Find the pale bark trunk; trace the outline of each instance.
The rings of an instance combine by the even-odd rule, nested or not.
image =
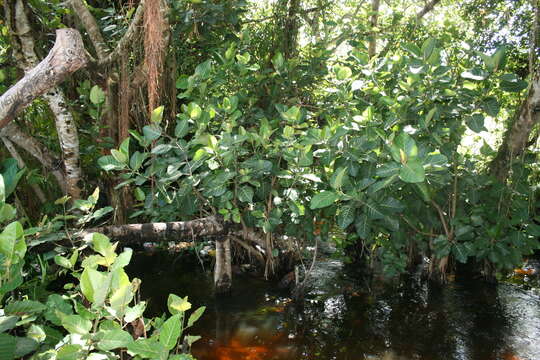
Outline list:
[[[523,154],[528,145],[530,134],[534,126],[540,122],[540,79],[537,75],[532,81],[527,97],[520,107],[512,124],[506,132],[503,138],[503,142],[499,148],[497,155],[493,160],[490,167],[491,173],[502,182],[505,182],[508,177],[513,161]]]
[[[0,136],[6,138],[20,148],[26,151],[40,162],[47,171],[51,172],[56,179],[62,191],[65,193],[65,187],[66,181],[63,173],[61,170],[61,161],[53,157],[50,153],[48,149],[32,137],[23,132],[15,123],[12,122],[0,130]]]
[[[1,136],[0,138],[8,150],[11,156],[17,160],[19,168],[23,169],[27,166],[24,161],[11,141],[5,137]],[[38,184],[30,184],[30,186],[35,193],[41,204],[45,203],[47,200],[42,190]]]
[[[114,225],[88,229],[81,233],[79,236],[84,237],[92,233],[98,232],[106,235],[115,241],[119,241],[124,245],[134,244],[148,242],[174,241],[182,239],[186,241],[205,236],[214,236],[224,234],[225,230],[225,226],[223,222],[220,218],[213,216],[189,221],[161,223],[132,224],[122,225]]]
[[[376,55],[377,37],[375,28],[377,27],[379,14],[380,0],[372,0],[372,10],[371,8],[372,13],[370,21],[371,32],[370,33],[370,38],[368,48],[368,54],[370,58],[374,57]]]
[[[513,122],[504,134],[503,142],[499,148],[496,156],[490,165],[490,173],[502,182],[506,182],[509,176],[513,161],[524,153],[529,144],[529,140],[533,127],[540,123],[540,70],[538,60],[538,55],[540,52],[540,6],[536,0],[533,5],[534,7],[534,17],[532,29],[530,36],[529,71],[531,79],[529,89],[526,98],[515,115]]]
[[[67,193],[74,199],[80,198],[80,192],[79,183],[81,176],[79,164],[79,143],[76,125],[72,115],[69,111],[63,92],[60,88],[54,88],[54,84],[47,83],[47,79],[38,79],[44,82],[41,86],[45,86],[49,89],[54,89],[43,95],[55,117],[55,122],[62,152],[67,182],[65,188]],[[34,40],[30,33],[29,21],[26,15],[22,0],[17,0],[15,7],[15,26],[21,45],[22,56],[25,62],[23,68],[29,74],[36,71],[45,61],[49,56],[38,65],[38,59],[35,51]],[[38,72],[54,72],[56,67],[66,67],[68,61],[74,62],[78,68],[86,64],[86,54],[80,34],[75,30],[66,30],[70,35],[62,45],[61,52],[66,55],[59,59],[52,57],[50,63],[46,63],[44,68]],[[70,49],[72,42],[76,43],[76,48]],[[60,37],[58,34],[57,43]]]
[[[231,249],[229,236],[222,241],[216,241],[216,261],[214,269],[214,288],[216,294],[222,294],[230,292],[231,287],[232,283],[232,270]]]
[[[42,96],[48,101],[49,106],[56,118],[55,123],[62,153],[64,158],[65,175],[66,181],[66,192],[74,199],[80,199],[80,191],[79,182],[81,178],[81,173],[79,161],[79,140],[76,125],[72,115],[68,110],[64,93],[60,88],[56,88]]]

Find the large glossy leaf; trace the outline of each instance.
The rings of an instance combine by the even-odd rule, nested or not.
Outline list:
[[[355,209],[353,206],[347,205],[343,205],[345,206],[340,207],[337,217],[337,222],[338,226],[342,229],[346,229],[349,225],[353,223],[355,219]]]
[[[371,229],[370,222],[365,214],[358,215],[355,221],[355,226],[356,232],[359,237],[363,239],[367,239],[369,238],[371,233]]]
[[[254,191],[251,187],[247,185],[243,185],[238,188],[237,193],[238,198],[240,201],[249,203],[253,202]]]
[[[403,164],[399,174],[400,179],[405,182],[412,183],[419,183],[424,181],[425,177],[425,171],[423,166],[420,162],[416,161],[408,161],[407,163]]]
[[[201,307],[200,307],[191,314],[188,320],[187,326],[189,327],[193,325],[202,315],[207,307],[203,306]]]
[[[107,274],[103,273],[91,268],[85,268],[81,276],[80,282],[81,290],[84,296],[95,306],[101,306],[104,302],[108,293],[111,279]]]
[[[485,99],[484,99],[481,105],[483,110],[490,116],[495,117],[499,114],[500,109],[500,105],[495,97],[489,97]]]
[[[167,359],[168,355],[168,351],[162,344],[157,341],[153,339],[139,339],[128,344],[128,350],[133,353],[138,355],[142,358],[154,359],[159,360],[163,360]]]
[[[79,315],[65,315],[62,313],[58,313],[61,320],[62,325],[69,333],[74,334],[78,334],[83,335],[88,334],[92,327],[92,321],[85,319]]]
[[[168,319],[164,322],[160,329],[159,336],[159,341],[167,350],[171,350],[175,347],[180,336],[182,331],[182,326],[181,321],[183,317],[183,314],[176,314]]]
[[[102,350],[109,351],[115,349],[122,348],[126,348],[133,342],[133,338],[129,333],[125,331],[120,329],[115,329],[117,330],[104,331],[100,334],[101,340],[98,342],[97,347]]]
[[[467,126],[473,131],[477,133],[481,132],[482,131],[487,131],[487,130],[484,125],[484,116],[481,114],[473,114],[473,115],[469,117],[466,121]]]
[[[322,191],[314,196],[311,200],[310,203],[310,207],[312,210],[326,207],[332,205],[335,201],[339,199],[339,195],[336,193],[332,191]]]

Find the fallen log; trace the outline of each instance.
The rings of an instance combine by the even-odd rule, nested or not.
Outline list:
[[[186,239],[193,240],[198,237],[224,235],[226,231],[226,226],[222,219],[216,215],[188,221],[150,223],[140,224],[113,225],[87,229],[76,236],[84,238],[93,233],[101,233],[107,236],[114,241],[118,241],[125,246],[131,244],[141,244],[145,242],[153,242],[174,241],[181,240],[186,241]]]

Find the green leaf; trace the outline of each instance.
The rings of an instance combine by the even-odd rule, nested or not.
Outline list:
[[[43,327],[40,325],[32,324],[28,330],[27,332],[27,336],[32,339],[33,339],[38,342],[43,342],[46,338],[46,334]]]
[[[284,120],[285,120],[292,123],[295,123],[299,121],[301,117],[301,112],[300,108],[296,106],[292,106],[287,111],[280,113]]]
[[[154,109],[151,114],[151,122],[156,124],[160,124],[163,118],[164,107],[163,105]]]
[[[205,306],[201,306],[191,314],[188,320],[187,327],[191,327],[203,314],[206,308]]]
[[[57,353],[56,360],[79,360],[83,358],[84,357],[83,353],[83,349],[81,345],[75,344],[68,344],[64,345],[59,349]]]
[[[134,193],[135,197],[138,201],[144,201],[146,197],[146,195],[142,189],[138,187],[134,189]]]
[[[61,320],[62,325],[69,333],[73,334],[77,334],[84,335],[89,333],[92,327],[92,321],[85,319],[79,315],[66,315],[60,312],[57,314]]]
[[[370,223],[366,214],[362,214],[358,216],[357,215],[355,222],[355,226],[356,232],[359,237],[363,239],[368,239],[370,236],[371,231],[370,224]]]
[[[341,81],[349,79],[352,75],[352,71],[349,67],[337,65],[337,66],[334,67],[334,71],[336,75],[336,78]]]
[[[117,170],[121,170],[125,168],[125,164],[122,163],[116,160],[114,157],[110,155],[105,155],[107,156],[103,156],[98,159],[98,164],[103,170],[108,171]]]
[[[225,111],[227,114],[231,114],[236,111],[238,104],[238,98],[237,96],[233,96],[231,97],[225,97],[223,100],[223,107]]]
[[[489,97],[485,99],[484,99],[482,103],[482,108],[489,116],[496,117],[499,113],[500,109],[500,105],[495,97]]]
[[[157,155],[164,154],[168,152],[172,149],[173,149],[173,146],[169,144],[160,144],[153,148],[151,152],[152,154]]]
[[[68,258],[58,255],[57,254],[54,258],[54,262],[58,265],[67,269],[71,269],[72,267],[72,265]]]
[[[144,161],[148,156],[148,154],[146,153],[141,153],[137,151],[131,156],[130,163],[130,168],[135,171],[139,170],[142,165]]]
[[[15,358],[20,358],[34,351],[38,348],[39,344],[37,341],[31,338],[25,337],[17,337],[16,339],[16,343],[15,352],[14,354]]]
[[[111,278],[105,274],[91,268],[85,268],[81,276],[80,283],[81,291],[86,298],[97,307],[102,306],[109,291],[109,289]]]
[[[181,314],[176,314],[164,322],[160,329],[159,336],[159,341],[167,350],[171,350],[175,347],[180,336],[182,331],[182,327],[181,320],[184,316]]]
[[[108,265],[112,264],[117,256],[116,249],[117,243],[111,245],[110,239],[106,236],[102,234],[98,233],[92,233],[92,245],[93,249],[104,257]]]
[[[24,232],[21,224],[17,221],[11,223],[5,227],[3,231],[0,235],[0,252],[5,258],[5,266],[9,266],[13,264],[19,263],[24,257],[27,247],[24,238]]]
[[[94,86],[93,86],[90,92],[90,101],[95,105],[99,105],[103,103],[105,99],[105,95],[104,91],[98,86],[96,85]]]
[[[383,177],[387,177],[391,176],[396,175],[398,174],[401,167],[401,165],[397,163],[388,163],[382,165],[376,169],[376,176]]]
[[[0,316],[0,333],[2,333],[8,330],[10,330],[14,328],[19,318],[18,316]]]
[[[180,297],[174,294],[169,294],[167,304],[169,312],[173,315],[183,313],[191,308],[191,303],[189,303],[188,298],[187,296],[183,298]]]
[[[153,141],[157,139],[161,136],[161,129],[158,125],[154,124],[150,125],[147,125],[143,127],[143,133],[144,139],[147,143],[151,143]]]
[[[135,341],[130,343],[127,348],[131,352],[144,358],[163,360],[167,359],[168,355],[168,351],[162,344],[151,338],[152,339],[138,339]]]
[[[188,132],[189,130],[189,123],[187,119],[181,119],[183,120],[178,120],[175,129],[175,137],[177,137],[179,139],[183,138]]]
[[[239,200],[243,202],[252,203],[253,201],[254,192],[252,188],[249,186],[245,185],[238,188],[238,190],[237,195]]]
[[[408,161],[407,163],[403,164],[399,174],[400,179],[405,182],[410,183],[419,183],[424,181],[425,177],[425,171],[423,166],[420,162],[416,161]]]
[[[312,198],[310,203],[310,207],[312,210],[326,207],[332,205],[335,201],[339,199],[339,195],[336,193],[332,191],[322,191],[316,195]]]
[[[333,189],[340,190],[343,184],[344,179],[348,171],[348,167],[340,167],[335,171],[330,180],[330,184]]]
[[[202,110],[200,106],[196,103],[195,102],[191,102],[187,107],[187,111],[190,118],[195,120],[199,118],[202,114]]]
[[[281,71],[283,68],[285,60],[284,59],[283,55],[279,52],[277,52],[272,59],[272,62],[276,70]]]
[[[131,307],[127,309],[124,317],[124,321],[127,323],[131,322],[142,316],[145,310],[146,306],[146,302],[142,301],[133,307]]]
[[[133,341],[132,336],[127,332],[123,330],[117,329],[116,330],[106,331],[102,332],[101,340],[98,342],[97,347],[101,350],[109,351],[120,348],[127,348]]]
[[[430,58],[437,44],[436,40],[432,38],[428,38],[423,42],[421,50],[423,55],[423,59],[426,61]]]
[[[505,74],[500,77],[500,86],[501,90],[508,92],[519,92],[527,88],[529,84],[525,81],[520,79],[514,74]]]
[[[46,308],[46,306],[38,301],[26,300],[16,301],[10,302],[6,305],[5,310],[5,315],[18,315],[16,316],[30,315],[43,312]]]
[[[212,67],[212,62],[210,59],[198,65],[197,66],[195,70],[195,75],[199,76],[201,79],[205,79],[209,77],[211,73]]]
[[[345,205],[340,208],[337,217],[337,223],[340,228],[344,230],[351,224],[354,222],[355,218],[355,209],[354,207],[349,205]]]
[[[408,161],[417,157],[418,153],[418,149],[416,144],[412,137],[403,131],[401,134],[397,136],[394,140],[393,145],[397,146],[398,149],[402,150],[402,152],[394,153],[393,151],[392,155],[395,161],[400,162]],[[403,159],[403,154],[405,155],[405,159]]]
[[[15,358],[16,340],[16,338],[10,335],[3,333],[1,334],[0,335],[0,359],[3,359],[10,360]]]
[[[466,120],[466,123],[469,128],[473,131],[477,133],[481,132],[482,131],[487,131],[487,130],[484,125],[484,116],[481,114],[474,114]]]
[[[113,272],[118,269],[124,268],[126,266],[130,263],[132,257],[133,251],[131,248],[125,248],[123,252],[119,255],[118,256],[114,262],[111,268],[111,272]]]

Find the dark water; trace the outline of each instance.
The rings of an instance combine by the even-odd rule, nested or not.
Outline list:
[[[391,284],[376,278],[369,282],[359,280],[345,271],[339,261],[327,260],[320,262],[315,270],[313,289],[308,295],[303,309],[294,308],[274,284],[245,275],[235,276],[232,296],[217,300],[212,293],[212,273],[203,270],[195,259],[163,253],[137,255],[128,269],[129,275],[142,278],[142,297],[149,300],[149,313],[159,315],[166,310],[167,294],[188,295],[194,307],[206,305],[207,311],[190,333],[204,336],[193,348],[193,354],[200,360],[271,360],[328,359],[351,360],[377,359],[468,360],[540,360],[540,296],[536,292],[508,284],[493,286],[477,282],[456,282],[441,288],[430,287],[417,280]]]

